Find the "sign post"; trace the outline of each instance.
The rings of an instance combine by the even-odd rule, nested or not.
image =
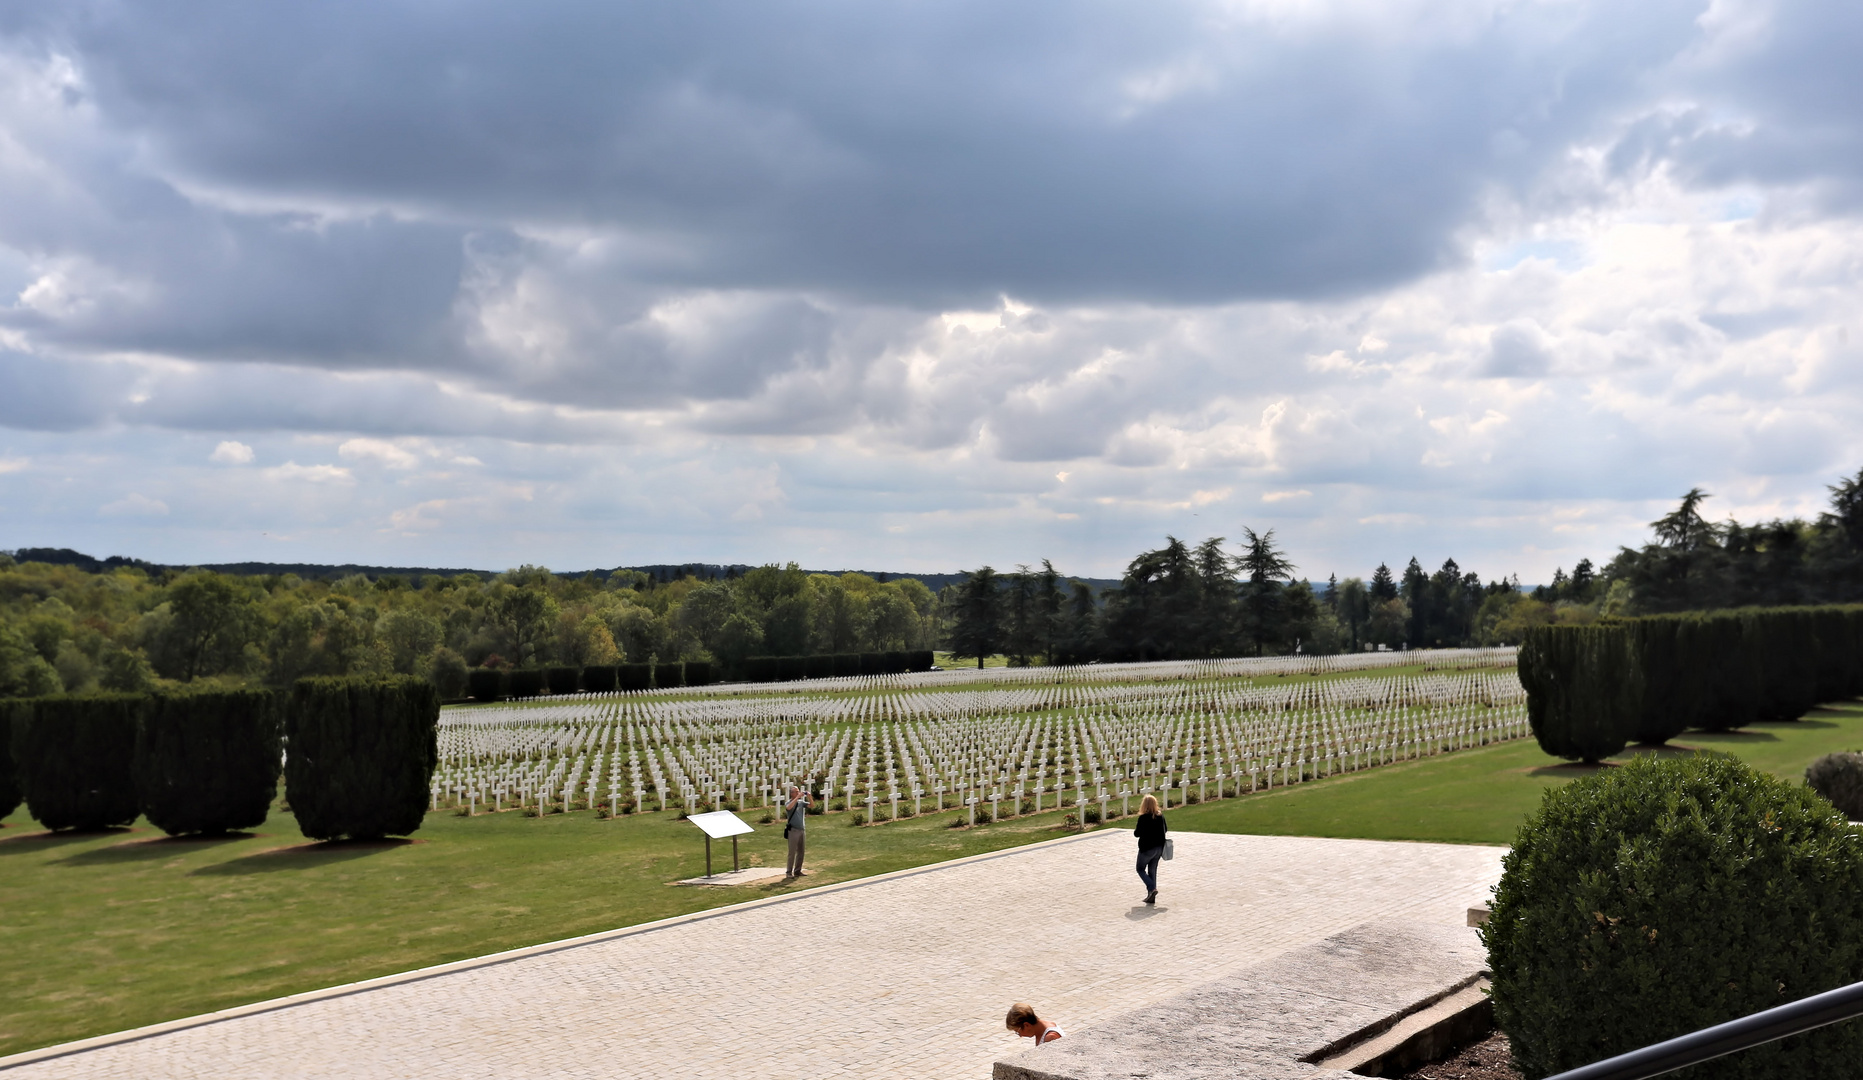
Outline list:
[[[730,811],[716,811],[689,816],[688,820],[700,828],[706,837],[706,878],[712,877],[711,839],[730,837],[733,842],[733,872],[738,871],[738,836],[754,831],[751,825],[743,821]]]

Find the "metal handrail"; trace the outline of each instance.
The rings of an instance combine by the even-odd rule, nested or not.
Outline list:
[[[1551,1076],[1546,1080],[1643,1080],[1749,1048],[1863,1015],[1863,981],[1842,987]]]

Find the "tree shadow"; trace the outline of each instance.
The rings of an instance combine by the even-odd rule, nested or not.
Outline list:
[[[1856,719],[1858,707],[1863,707],[1863,701],[1852,700],[1847,702],[1826,704],[1814,707],[1806,713],[1804,718],[1814,718],[1820,716],[1832,716],[1845,719]]]
[[[1580,761],[1578,762],[1565,762],[1555,765],[1540,766],[1527,770],[1528,775],[1572,778],[1591,775],[1603,770],[1616,767],[1615,763],[1605,762],[1589,763]]]
[[[1687,757],[1699,754],[1705,748],[1671,742],[1662,744],[1633,744],[1620,753],[1626,756],[1645,756],[1663,758]]]
[[[0,855],[26,854],[77,843],[87,842],[114,835],[126,834],[132,831],[129,827],[113,827],[99,830],[88,830],[42,831],[0,838]]]
[[[1751,727],[1724,731],[1699,731],[1688,733],[1691,740],[1723,741],[1737,743],[1762,742],[1776,742],[1780,741],[1778,736],[1769,731],[1756,730]],[[1792,722],[1781,722],[1802,726],[1836,727],[1838,725],[1815,721],[1808,724],[1802,720]]]
[[[422,842],[409,838],[388,838],[380,840],[342,840],[314,842],[273,849],[198,868],[190,872],[190,876],[217,876],[258,874],[309,869],[363,858],[381,852],[410,846]]]
[[[1826,730],[1836,729],[1842,726],[1834,720],[1819,719],[1808,715],[1792,721],[1766,721],[1756,722],[1750,727],[1767,728],[1814,729]],[[1836,714],[1841,716],[1846,714]]]
[[[150,839],[117,844],[71,855],[56,861],[68,865],[105,865],[164,859],[225,843],[255,838],[255,834],[246,831],[212,835],[164,836]]]

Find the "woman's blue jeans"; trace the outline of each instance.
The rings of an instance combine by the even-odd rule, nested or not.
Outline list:
[[[1148,892],[1157,892],[1157,867],[1165,849],[1161,846],[1143,850],[1138,853],[1136,870]]]

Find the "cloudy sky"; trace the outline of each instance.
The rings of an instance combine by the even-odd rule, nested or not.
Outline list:
[[[1818,511],[1828,483],[1863,466],[1863,14],[1852,0],[1595,3],[1564,0],[812,3],[46,2],[0,7],[0,547],[53,545],[183,563],[242,559],[573,568],[694,559],[925,571],[1051,559],[1070,573],[1109,574],[1169,533],[1191,540],[1273,527],[1305,574],[1343,576],[1415,557],[1532,581],[1632,542],[1691,485],[1741,520]]]

